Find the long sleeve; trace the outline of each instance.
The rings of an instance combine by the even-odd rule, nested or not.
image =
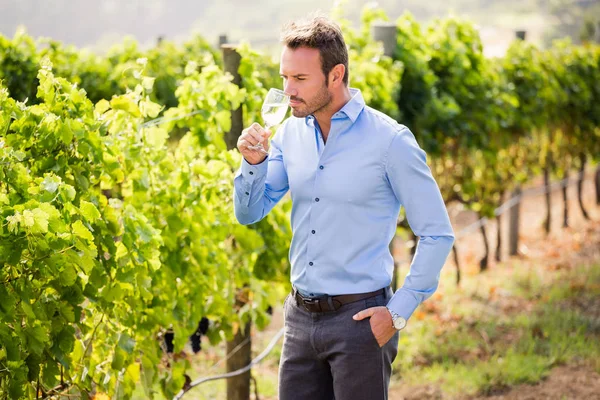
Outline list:
[[[399,202],[404,207],[409,225],[416,236],[420,238],[408,273],[403,286],[393,295],[388,304],[389,308],[408,320],[419,304],[431,296],[438,288],[440,273],[454,242],[454,234],[445,205],[438,186],[426,162],[426,153],[419,146],[413,134],[408,128],[403,128],[392,140],[385,162],[387,178]]]
[[[241,165],[234,179],[234,209],[237,220],[244,225],[255,223],[263,219],[286,193],[289,188],[288,179],[283,160],[281,141],[283,125],[278,133],[272,139],[270,145],[270,154],[261,164],[251,165],[243,157]]]

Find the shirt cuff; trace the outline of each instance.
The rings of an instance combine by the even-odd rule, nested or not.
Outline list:
[[[421,302],[415,295],[408,290],[404,288],[399,288],[396,292],[388,302],[387,307],[406,320],[410,318],[415,310]]]
[[[259,178],[263,177],[267,174],[268,166],[268,156],[261,163],[254,165],[248,163],[242,156],[241,173],[244,180],[250,183]]]

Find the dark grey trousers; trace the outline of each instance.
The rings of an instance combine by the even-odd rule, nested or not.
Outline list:
[[[363,309],[378,306],[385,306],[393,293],[389,287],[384,294],[344,305],[336,311],[316,313],[309,312],[297,304],[291,293],[284,301],[284,325],[285,329],[283,345],[279,368],[279,400],[387,400],[390,377],[392,370],[391,365],[397,355],[399,334],[398,332],[381,348],[372,333],[369,317],[359,321],[352,320],[352,316]]]

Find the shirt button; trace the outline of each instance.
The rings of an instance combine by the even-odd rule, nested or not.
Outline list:
[[[245,192],[245,195],[249,195],[249,192]]]
[[[315,264],[312,262],[313,261],[309,262],[309,266],[313,266]]]
[[[251,171],[248,172],[250,173],[248,174],[253,175],[253,172]]]
[[[319,167],[322,171],[324,168],[324,166],[322,165]]]
[[[318,202],[319,202],[320,199],[319,198],[315,198],[315,201]]]
[[[312,230],[311,233],[314,234],[317,232],[314,230]]]

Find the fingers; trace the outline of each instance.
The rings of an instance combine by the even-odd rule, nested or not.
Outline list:
[[[257,143],[254,139],[250,138],[244,139],[240,137],[240,138],[238,141],[238,147],[240,150],[249,148],[250,147],[255,146],[258,144]]]
[[[248,137],[253,144],[262,143],[268,138],[268,133],[257,123],[253,123],[247,130],[246,132]]]
[[[254,123],[249,127],[248,132],[250,136],[258,142],[263,142],[267,137],[268,139],[268,134],[258,123]]]
[[[269,131],[265,130],[257,123],[253,123],[251,126],[243,130],[238,140],[238,147],[241,151],[242,148],[247,148],[250,146],[255,146],[259,143],[262,143],[265,148],[268,144],[267,138],[271,135]]]
[[[366,309],[359,312],[353,316],[353,319],[356,320],[361,320],[368,317],[372,316],[374,312],[374,307],[372,307],[367,309]]]

